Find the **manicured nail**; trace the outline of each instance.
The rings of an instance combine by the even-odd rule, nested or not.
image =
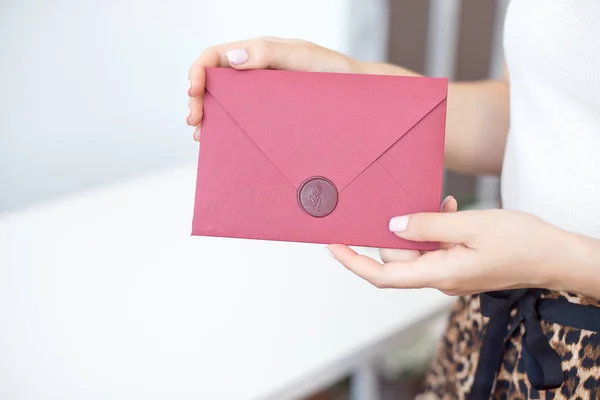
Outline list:
[[[445,206],[445,205],[454,197],[450,195],[448,196],[444,199],[444,200],[441,205],[440,210],[443,211],[443,210]]]
[[[409,219],[408,216],[399,216],[392,218],[389,222],[389,230],[392,232],[403,232],[406,230],[408,223]]]
[[[236,49],[226,52],[226,56],[231,64],[238,65],[243,64],[247,62],[249,57],[247,51],[244,49]]]
[[[199,141],[200,139],[200,126],[198,126],[197,128],[196,126],[194,133],[193,132],[193,137],[195,141]]]

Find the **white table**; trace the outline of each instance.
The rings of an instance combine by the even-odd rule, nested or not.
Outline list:
[[[196,166],[189,166],[95,190],[18,212],[0,215],[0,398],[36,400],[153,399],[203,400],[288,399],[301,397],[366,364],[401,332],[446,308],[450,299],[434,291],[377,290],[351,274],[329,257],[323,245],[191,237],[190,232]],[[370,390],[359,385],[357,392]]]

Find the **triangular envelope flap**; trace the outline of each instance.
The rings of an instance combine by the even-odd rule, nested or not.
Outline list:
[[[419,211],[426,211],[430,212],[439,210],[443,178],[444,150],[444,136],[446,109],[446,101],[443,101],[432,110],[427,117],[418,122],[402,140],[388,150],[377,162],[383,166],[396,182],[419,207]]]
[[[308,177],[323,176],[333,181],[340,191],[345,187],[446,97],[447,83],[446,79],[346,74],[256,70],[246,71],[209,68],[207,72],[207,89],[292,184],[297,187]]]

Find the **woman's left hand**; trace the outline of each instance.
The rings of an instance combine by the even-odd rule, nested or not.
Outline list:
[[[457,212],[423,213],[393,218],[390,222],[390,230],[403,239],[418,241],[433,241],[442,243],[441,249],[429,252],[382,250],[381,254],[384,264],[358,254],[347,246],[335,244],[328,248],[336,259],[351,271],[379,288],[436,288],[450,295],[464,295],[497,290],[524,288],[546,288],[556,290],[561,290],[561,268],[569,264],[569,245],[572,235],[530,214],[505,210],[474,210]]]

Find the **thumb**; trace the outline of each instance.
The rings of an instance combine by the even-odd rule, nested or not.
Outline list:
[[[435,242],[459,244],[463,244],[467,236],[470,221],[465,212],[452,212],[448,213],[421,213],[396,217],[392,218],[389,223],[389,229],[403,239],[421,242]]]
[[[310,43],[297,40],[290,40],[271,38],[263,38],[242,42],[236,47],[231,47],[221,54],[224,60],[232,68],[241,70],[252,69],[263,69],[292,70],[303,71],[312,70],[316,61],[317,55],[315,51],[318,47]]]

